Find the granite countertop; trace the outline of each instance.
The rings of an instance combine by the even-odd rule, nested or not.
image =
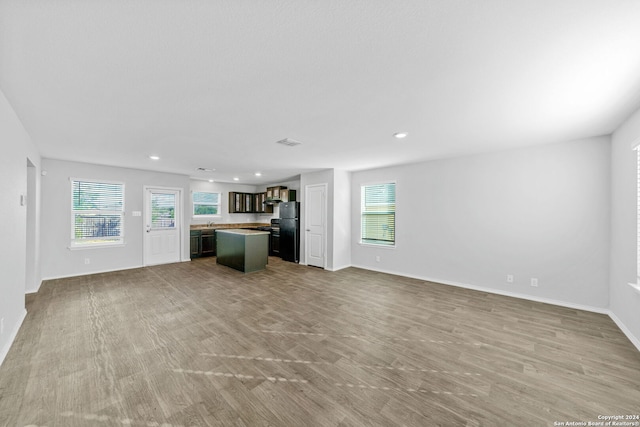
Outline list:
[[[270,235],[270,233],[266,231],[255,230],[239,229],[219,229],[218,232],[223,233],[235,234],[242,235]]]
[[[192,230],[207,230],[212,229],[216,230],[225,229],[251,228],[255,228],[259,227],[270,226],[270,223],[216,223],[209,226],[205,224],[199,224],[191,225],[190,228]]]

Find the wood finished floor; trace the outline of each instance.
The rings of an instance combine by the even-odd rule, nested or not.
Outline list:
[[[44,282],[38,294],[28,299],[28,315],[0,372],[0,426],[229,426],[552,426],[555,422],[598,421],[598,415],[640,414],[640,354],[607,316],[352,268],[333,273],[270,258],[267,271],[245,275],[215,263],[215,257],[189,262]]]

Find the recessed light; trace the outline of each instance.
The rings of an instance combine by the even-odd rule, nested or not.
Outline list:
[[[212,183],[215,181],[213,179],[209,179],[208,182]]]
[[[262,175],[261,172],[255,172],[255,176],[260,177]]]
[[[395,132],[393,136],[398,139],[402,139],[408,136],[408,133],[406,132],[397,132],[396,134]]]
[[[155,155],[151,155],[148,157],[152,160],[159,160],[160,158],[159,156]]]
[[[233,180],[235,181],[239,181],[239,177],[234,177]]]

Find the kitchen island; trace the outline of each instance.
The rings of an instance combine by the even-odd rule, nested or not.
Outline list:
[[[246,273],[265,269],[268,259],[269,232],[264,231],[241,229],[221,229],[216,231],[216,240],[217,264],[224,265]]]

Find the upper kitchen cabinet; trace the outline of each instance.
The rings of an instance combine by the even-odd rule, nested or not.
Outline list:
[[[273,213],[273,206],[266,205],[267,193],[251,193],[229,192],[229,213]]]
[[[253,198],[253,194],[247,193],[233,192],[229,192],[229,213],[254,213],[253,209],[254,203]]]
[[[244,213],[253,213],[255,212],[254,203],[254,195],[250,193],[245,193],[243,194],[244,200]]]
[[[269,200],[281,200],[283,190],[286,190],[287,187],[279,186],[276,186],[272,187],[267,187],[266,196],[268,201]]]
[[[290,190],[283,186],[267,187],[266,192],[254,193],[229,192],[229,213],[263,213],[272,214],[274,211],[274,205],[281,202],[296,201],[296,190]]]
[[[295,190],[284,188],[280,190],[280,199],[284,202],[291,202],[296,201],[296,190]]]
[[[273,205],[266,205],[267,195],[266,191],[261,193],[254,194],[254,207],[256,213],[273,213]]]

